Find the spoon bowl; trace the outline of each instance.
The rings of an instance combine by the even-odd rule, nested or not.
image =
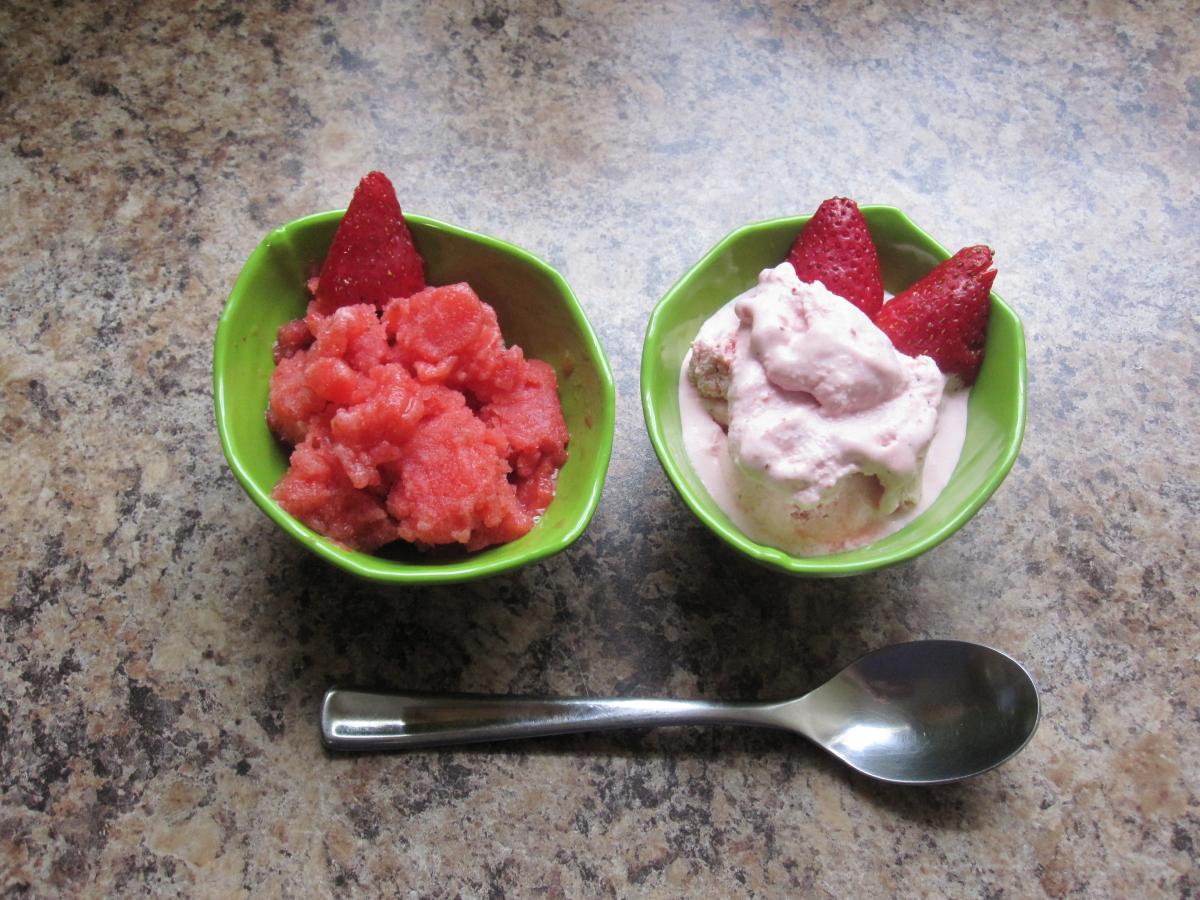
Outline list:
[[[329,749],[361,751],[413,748],[620,728],[678,725],[746,725],[790,730],[805,736],[860,773],[885,782],[917,786],[953,782],[981,774],[1007,761],[1025,746],[1036,730],[1041,709],[1035,684],[1023,667],[1004,653],[982,645],[950,640],[925,640],[888,646],[860,658],[817,689],[790,701],[759,703],[620,698],[552,698],[420,693],[388,694],[332,689],[326,693],[321,712],[322,739]]]
[[[802,698],[781,705],[779,713],[792,727],[856,770],[880,780],[906,784],[934,784],[961,780],[992,769],[1020,751],[1036,731],[1040,713],[1038,694],[1030,676],[1013,658],[991,648],[962,641],[930,640],[894,645],[869,653]]]

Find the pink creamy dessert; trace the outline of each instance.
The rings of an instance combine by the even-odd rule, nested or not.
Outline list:
[[[790,262],[762,271],[757,285],[722,308],[703,325],[684,364],[680,400],[685,446],[692,464],[716,502],[749,538],[801,557],[859,548],[899,529],[931,504],[947,483],[961,453],[966,427],[967,390],[949,384],[931,358],[905,356],[857,307],[827,290],[821,282],[801,283]]]

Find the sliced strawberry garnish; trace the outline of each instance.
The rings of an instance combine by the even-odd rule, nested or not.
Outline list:
[[[986,246],[978,245],[961,250],[886,304],[875,320],[875,324],[888,335],[897,349],[911,356],[925,355],[932,358],[945,375],[959,375],[966,384],[973,384],[982,362],[989,308],[989,293],[997,272],[992,268],[992,251]]]
[[[787,259],[793,266],[799,279],[805,282],[821,281],[827,289],[851,302],[871,318],[875,317],[883,303],[883,290],[877,254],[865,219],[854,201],[846,198],[836,197],[825,200],[802,230],[793,245]]]
[[[381,307],[391,298],[408,296],[423,289],[425,285],[422,259],[415,248],[392,185],[386,176],[379,172],[371,172],[362,179],[337,230],[321,270],[314,300],[315,312],[325,316],[344,306],[366,303]]]

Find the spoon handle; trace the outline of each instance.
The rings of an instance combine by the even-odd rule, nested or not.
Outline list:
[[[532,737],[608,729],[652,727],[671,725],[751,725],[780,727],[770,714],[771,704],[748,704],[693,700],[617,698],[591,698],[569,699],[459,694],[389,694],[333,689],[326,692],[321,711],[322,742],[330,749],[358,751],[400,749]]]

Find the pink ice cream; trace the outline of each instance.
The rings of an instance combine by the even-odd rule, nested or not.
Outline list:
[[[811,555],[862,546],[899,527],[940,491],[957,461],[965,431],[965,391],[945,423],[953,433],[939,443],[935,482],[930,484],[925,462],[937,432],[947,381],[929,357],[906,357],[857,307],[827,290],[821,283],[801,283],[789,262],[762,272],[758,284],[707,320],[693,343],[681,389],[685,442],[690,458],[717,502],[750,538],[797,555]]]

